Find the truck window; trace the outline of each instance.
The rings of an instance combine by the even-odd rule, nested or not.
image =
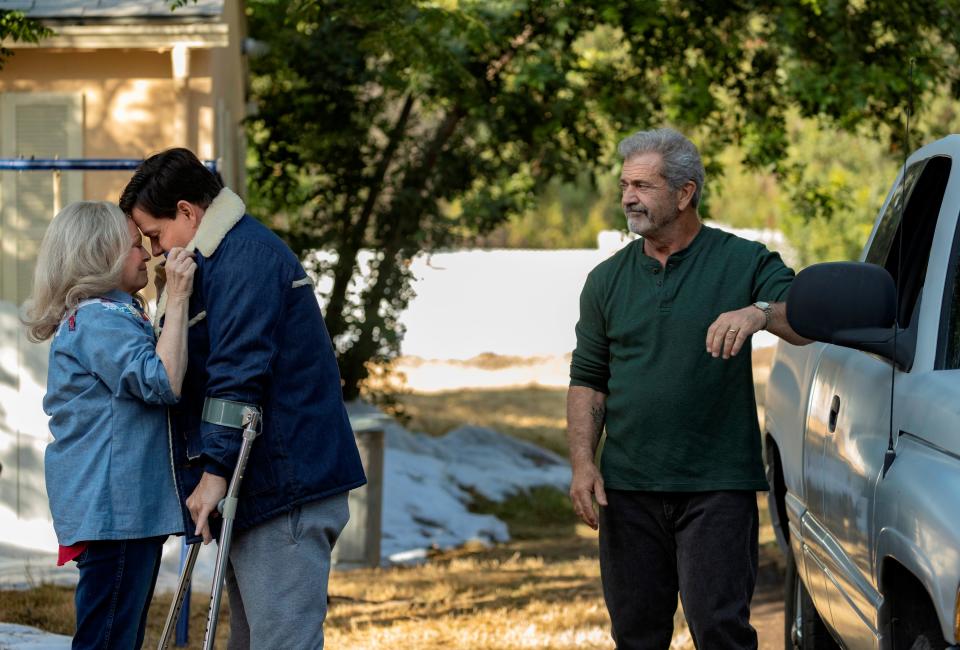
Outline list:
[[[930,250],[937,221],[951,166],[951,160],[944,156],[938,156],[913,164],[907,169],[905,182],[896,189],[879,224],[876,235],[866,256],[866,261],[883,266],[892,276],[898,289],[898,325],[904,329],[909,329],[924,282]],[[907,198],[905,209],[900,208],[905,194]]]
[[[876,233],[866,257],[865,261],[871,263],[884,266],[888,257],[903,214],[902,207],[904,195],[910,196],[918,178],[925,166],[926,160],[912,164],[908,169],[902,182],[898,182],[894,189],[894,193],[886,207]]]
[[[938,353],[935,369],[960,369],[960,224],[958,226],[953,245],[946,280],[942,312],[941,327],[938,344]]]
[[[949,297],[949,316],[946,343],[946,356],[943,367],[947,369],[955,369],[960,368],[960,275],[955,267],[953,275],[953,284],[952,291]]]

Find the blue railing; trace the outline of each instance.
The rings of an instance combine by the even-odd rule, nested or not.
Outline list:
[[[134,170],[144,161],[141,159],[69,159],[9,158],[0,158],[0,171],[103,171]],[[202,163],[213,172],[217,172],[218,166],[216,160],[207,160]]]
[[[0,171],[16,171],[20,172],[35,171],[133,171],[142,163],[143,159],[76,159],[0,158]],[[175,644],[180,647],[186,646],[188,642],[188,635],[190,600],[190,593],[188,589],[185,599],[176,627],[176,639]],[[218,166],[216,160],[207,160],[202,163],[212,172],[216,173]],[[181,571],[182,571],[186,547],[185,544],[181,554]]]

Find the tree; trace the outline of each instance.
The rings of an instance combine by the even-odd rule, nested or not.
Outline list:
[[[587,167],[611,168],[616,139],[634,130],[670,122],[694,136],[715,172],[715,154],[731,142],[739,145],[748,164],[777,170],[787,150],[785,119],[788,109],[844,129],[900,122],[907,100],[906,60],[916,59],[915,85],[920,93],[938,84],[960,85],[954,42],[960,21],[954,0],[921,0],[907,4],[894,0],[785,0],[774,2],[596,0],[590,3],[561,0],[342,0],[252,0],[247,4],[251,35],[270,44],[269,54],[251,61],[251,93],[260,111],[250,122],[251,197],[261,213],[276,215],[273,223],[315,272],[333,278],[324,317],[336,344],[347,399],[356,396],[368,360],[395,355],[402,335],[397,318],[411,297],[407,261],[419,251],[442,246],[465,233],[484,233],[529,208],[537,192],[553,179],[572,180]],[[366,271],[358,255],[363,248],[375,253]],[[317,248],[336,253],[319,259],[308,253]]]
[[[6,60],[15,53],[4,45],[10,43],[22,42],[37,43],[40,39],[52,36],[54,32],[37,21],[29,18],[22,11],[6,10],[0,10],[0,71],[4,67]]]

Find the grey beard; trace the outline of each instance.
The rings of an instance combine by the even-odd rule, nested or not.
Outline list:
[[[631,210],[625,212],[627,224],[627,229],[634,234],[642,235],[638,228],[635,228],[633,220],[638,218],[645,217],[650,227],[656,227],[656,222],[650,218],[649,210]]]

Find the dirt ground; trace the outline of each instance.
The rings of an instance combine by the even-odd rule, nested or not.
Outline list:
[[[759,574],[751,609],[751,623],[758,632],[759,650],[781,650],[784,646],[784,614],[783,591],[784,559],[775,545],[767,545],[761,549]]]
[[[566,449],[563,414],[569,358],[517,359],[489,355],[462,362],[437,361],[402,358],[397,368],[404,376],[404,383],[411,392],[400,398],[411,421],[411,428],[439,435],[464,422],[479,424],[531,441],[565,455]],[[761,515],[761,545],[759,573],[753,601],[751,621],[758,633],[760,650],[778,650],[784,646],[783,584],[784,559],[777,547],[766,514],[765,495],[759,495],[758,504]],[[754,374],[761,422],[764,393],[773,351],[770,347],[753,350]],[[676,636],[673,650],[692,649],[692,643],[682,644],[682,634]],[[602,610],[602,599],[595,599],[594,604]]]
[[[327,628],[328,647],[368,650],[391,647],[411,647],[420,650],[519,650],[523,648],[548,648],[552,650],[606,650],[613,647],[600,586],[596,534],[576,522],[564,496],[544,514],[545,495],[532,499],[520,498],[508,508],[491,513],[509,522],[513,541],[490,548],[472,545],[435,553],[426,565],[336,572],[331,577],[331,599]],[[568,359],[522,362],[513,359],[485,358],[462,363],[432,362],[409,364],[407,388],[413,390],[400,398],[412,429],[439,435],[466,422],[487,426],[565,454],[563,377]],[[758,632],[760,650],[778,650],[784,646],[783,584],[784,560],[775,542],[761,494],[760,565],[750,620]],[[73,627],[72,588],[44,585],[32,590],[0,593],[0,620],[36,626],[52,632],[69,633]],[[203,634],[206,597],[195,593],[191,621],[191,647],[199,647]],[[151,607],[147,647],[155,643],[170,599],[166,594]],[[443,376],[445,390],[438,391],[415,372],[422,367],[448,374],[452,364],[464,377]],[[755,376],[761,398],[770,356],[767,350],[754,354]],[[694,650],[682,626],[670,650]],[[224,642],[228,625],[218,628],[218,639]],[[541,515],[552,528],[542,531]],[[228,606],[224,604],[222,621],[228,621]],[[533,375],[515,376],[518,368]],[[552,383],[543,377],[561,377]],[[540,510],[528,510],[533,501]]]

